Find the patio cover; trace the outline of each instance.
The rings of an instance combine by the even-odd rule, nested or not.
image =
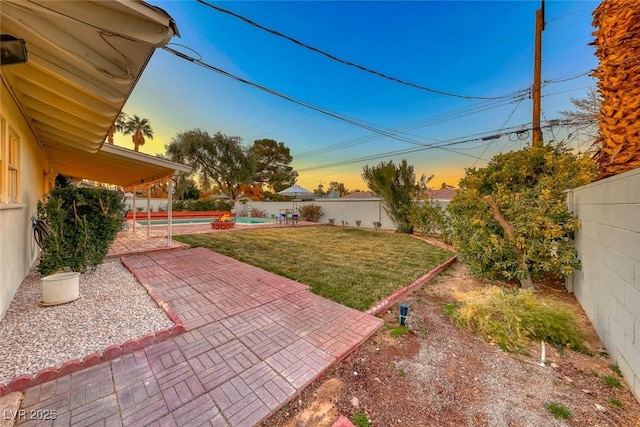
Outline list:
[[[2,34],[8,34],[25,40],[29,60],[23,64],[1,66],[1,75],[54,169],[73,176],[94,179],[89,175],[101,175],[107,181],[115,184],[127,179],[105,169],[109,160],[113,169],[126,169],[129,175],[142,165],[137,163],[130,168],[131,156],[116,159],[114,150],[99,152],[112,125],[125,103],[156,48],[165,45],[178,30],[170,16],[161,9],[141,1],[116,0],[95,2],[88,1],[3,0],[0,10],[0,29]],[[88,164],[78,164],[91,160],[81,152],[98,154],[92,165],[102,165],[94,174]],[[157,175],[157,169],[149,165],[148,177]],[[143,179],[141,175],[134,179]]]
[[[106,144],[96,153],[91,153],[71,147],[61,147],[50,154],[51,161],[55,164],[58,172],[66,176],[79,179],[83,178],[96,181],[122,186],[126,188],[148,183],[176,175],[180,172],[191,173],[191,167],[117,146]]]

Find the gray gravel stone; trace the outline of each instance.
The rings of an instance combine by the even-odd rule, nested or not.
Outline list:
[[[70,303],[47,307],[39,305],[41,293],[41,278],[34,266],[20,286],[4,318],[0,323],[0,383],[5,383],[22,374],[34,374],[46,367],[60,367],[63,363],[75,359],[80,359],[93,352],[101,353],[108,345],[124,343],[127,339],[137,339],[148,333],[173,326],[172,322],[129,271],[117,259],[103,263],[95,272],[82,274],[80,278],[80,298]]]

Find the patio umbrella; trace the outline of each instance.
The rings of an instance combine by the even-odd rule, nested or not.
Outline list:
[[[295,198],[301,198],[307,196],[314,195],[314,193],[306,189],[299,186],[292,186],[277,193],[280,195],[294,197],[293,207],[295,212],[296,207]]]
[[[295,198],[299,198],[305,196],[311,195],[315,194],[310,191],[299,186],[292,186],[290,187],[285,189],[277,193],[280,195],[286,196],[290,196]]]

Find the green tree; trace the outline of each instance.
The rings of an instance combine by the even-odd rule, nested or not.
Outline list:
[[[426,178],[424,174],[417,183],[413,167],[408,165],[404,158],[396,167],[393,161],[383,162],[376,166],[371,167],[365,165],[362,176],[369,189],[375,194],[382,198],[385,209],[388,214],[395,223],[397,231],[410,234],[414,231],[410,219],[410,214],[420,194],[421,190],[432,177]]]
[[[579,226],[577,218],[568,211],[565,201],[564,190],[589,183],[595,174],[594,163],[586,156],[575,156],[563,144],[525,149],[495,156],[485,168],[468,170],[460,182],[460,190],[447,208],[451,221],[451,239],[460,256],[475,276],[493,279],[518,279],[524,288],[535,288],[533,281],[546,271],[565,277],[580,267],[575,248],[571,241]]]
[[[134,115],[128,119],[124,125],[124,130],[121,132],[125,135],[131,135],[135,152],[139,151],[139,147],[145,144],[145,137],[153,140],[153,130],[148,119]]]
[[[241,137],[227,136],[217,132],[212,136],[202,129],[192,129],[177,134],[165,147],[167,155],[170,159],[191,165],[194,171],[198,173],[200,181],[206,183],[213,182],[220,192],[228,196],[230,201],[234,201],[242,195],[241,187],[245,184],[251,184],[255,175],[256,165],[251,151],[241,145]]]
[[[256,162],[256,173],[254,179],[258,185],[265,185],[276,193],[295,184],[298,174],[290,165],[293,159],[290,153],[290,149],[280,142],[270,139],[256,140],[251,148],[252,154]]]
[[[178,200],[199,199],[200,195],[200,192],[194,180],[189,174],[181,173],[174,178],[176,184],[174,192],[174,199]]]
[[[329,183],[329,186],[327,192],[330,193],[333,191],[337,191],[339,192],[341,196],[343,196],[349,193],[349,192],[345,186],[342,182],[333,181]]]
[[[128,119],[128,116],[124,112],[120,112],[116,118],[116,119],[110,128],[108,132],[107,138],[107,142],[112,145],[114,144],[114,135],[116,132],[123,133]]]
[[[327,193],[328,192],[324,191],[324,187],[322,183],[319,183],[317,188],[313,190],[313,193],[319,195],[323,196],[327,194]]]

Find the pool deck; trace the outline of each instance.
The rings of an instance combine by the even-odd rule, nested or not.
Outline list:
[[[122,260],[140,281],[151,288],[158,298],[171,307],[184,325],[186,332],[153,345],[26,389],[20,409],[26,414],[54,413],[55,420],[19,419],[18,425],[122,426],[127,425],[178,426],[255,426],[299,394],[301,390],[361,344],[384,324],[381,319],[343,306],[311,293],[307,286],[203,248],[196,248],[125,256]]]

